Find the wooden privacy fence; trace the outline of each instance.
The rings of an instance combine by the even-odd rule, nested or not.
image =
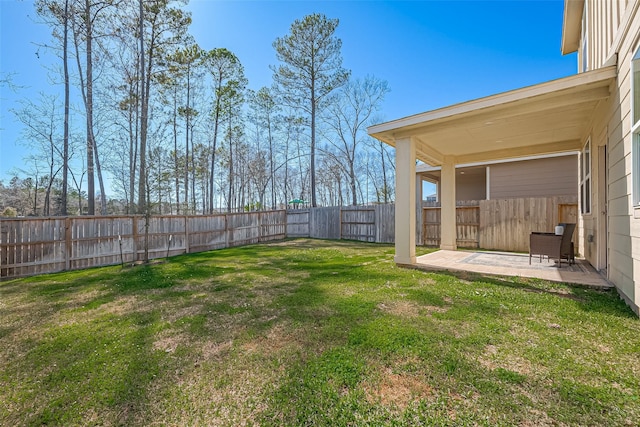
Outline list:
[[[577,196],[560,196],[546,198],[525,198],[501,200],[486,200],[480,202],[480,224],[479,243],[481,248],[509,251],[527,252],[529,248],[529,235],[533,231],[553,232],[556,225],[561,222],[578,223],[578,211]],[[577,243],[579,230],[577,226],[572,240]]]
[[[0,219],[0,279],[144,260],[146,239],[150,259],[296,237],[356,240],[381,243],[393,243],[395,239],[395,204],[357,207],[333,207],[225,214],[202,216],[152,216],[146,231],[144,216],[22,218]],[[478,201],[456,207],[457,246],[511,251],[528,252],[528,239],[530,231],[552,231],[558,222],[578,222],[577,197],[552,197]],[[422,207],[422,227],[418,227],[417,243],[432,246],[440,246],[440,208],[436,206]],[[578,241],[577,230],[573,240]]]
[[[390,243],[394,241],[394,204],[362,207],[334,207],[279,211],[238,213],[201,216],[156,216],[150,217],[147,231],[144,216],[110,216],[34,218],[9,218],[0,220],[0,278],[7,278],[139,261],[144,259],[146,240],[148,256],[151,259],[282,239],[289,237],[306,237],[332,239],[346,239]]]
[[[466,202],[466,205],[456,207],[456,220],[457,246],[465,248],[479,248],[479,237],[478,237],[480,225],[478,202],[473,202]],[[423,239],[422,243],[427,246],[439,246],[441,238],[441,211],[439,206],[427,206],[423,208],[423,218],[422,233]]]
[[[227,214],[204,216],[154,216],[149,219],[148,234],[145,228],[145,216],[22,218],[0,220],[0,278],[7,278],[121,263],[129,263],[144,259],[145,241],[148,236],[148,253],[149,259],[282,239],[286,238],[286,211],[274,211]]]
[[[303,209],[296,209],[287,211],[287,237],[305,237],[329,239],[343,239],[382,243],[393,243],[395,235],[395,204],[383,205],[315,208]]]
[[[559,222],[577,223],[578,217],[577,196],[559,196],[546,198],[527,198],[492,200],[484,200],[473,202],[466,202],[464,206],[456,206],[456,217],[457,245],[464,248],[478,248],[507,251],[524,252],[529,251],[529,236],[532,231],[552,231]],[[425,206],[423,210],[423,224],[422,228],[423,244],[430,246],[440,246],[440,207],[434,206]],[[574,242],[578,241],[578,230],[574,234]]]

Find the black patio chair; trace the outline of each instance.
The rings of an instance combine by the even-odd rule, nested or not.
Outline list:
[[[533,255],[540,255],[540,262],[545,255],[550,259],[555,259],[558,263],[558,267],[561,267],[562,259],[566,259],[570,266],[575,263],[574,247],[572,238],[576,225],[575,223],[560,223],[564,228],[562,236],[554,233],[538,232],[532,232],[530,236],[529,265]]]

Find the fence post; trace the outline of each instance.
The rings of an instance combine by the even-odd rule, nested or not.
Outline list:
[[[224,214],[224,222],[225,242],[225,248],[229,248],[230,247],[230,243],[228,225],[228,214]]]
[[[72,247],[72,222],[70,217],[66,217],[65,220],[65,270],[70,270],[70,262]]]
[[[133,214],[132,219],[133,222],[132,227],[132,237],[133,261],[134,263],[138,261],[138,251],[137,247],[138,237],[138,216]]]
[[[417,234],[416,239],[416,245],[424,245],[423,226],[423,222],[424,222],[422,217],[423,213],[422,198],[421,194],[417,205],[416,214],[416,230]],[[421,193],[422,184],[420,185],[420,192]]]
[[[8,269],[6,273],[2,267],[3,261],[8,264],[8,250],[9,252],[8,245],[9,241],[8,240],[8,231],[6,227],[6,222],[4,223],[0,220],[0,277],[8,276]],[[7,243],[6,253],[3,249],[3,243]],[[7,257],[5,259],[5,252]],[[7,236],[5,239],[5,234]]]
[[[185,235],[185,247],[186,253],[190,253],[190,242],[189,225],[189,221],[187,215],[185,215],[184,217],[185,225],[184,223]]]
[[[379,220],[379,215],[378,213],[379,209],[379,205],[375,205],[373,210],[374,214],[374,225],[375,232],[374,241],[375,243],[379,243],[379,233],[380,235],[379,228],[380,227]]]

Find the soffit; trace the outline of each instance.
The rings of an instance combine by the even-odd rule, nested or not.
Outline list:
[[[478,166],[458,168],[456,170],[456,176],[465,175],[467,179],[473,179],[484,180],[486,176],[486,166]],[[434,182],[439,182],[441,179],[441,169],[426,171],[418,173],[425,179]]]
[[[393,146],[398,139],[411,138],[416,142],[416,152],[418,159],[433,166],[441,166],[446,156],[453,156],[457,164],[579,150],[588,131],[593,114],[599,102],[607,98],[616,75],[616,67],[610,67],[492,96],[373,126],[368,129],[370,135]]]

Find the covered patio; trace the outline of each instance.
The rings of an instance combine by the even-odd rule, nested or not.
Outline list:
[[[396,148],[395,261],[398,265],[417,266],[418,262],[415,256],[417,195],[416,176],[416,162],[421,161],[431,166],[441,166],[441,253],[425,259],[456,257],[456,166],[469,166],[484,162],[558,153],[581,151],[590,132],[590,121],[601,102],[608,98],[616,78],[616,67],[612,66],[483,98],[372,126],[368,130],[370,135]],[[606,245],[606,239],[601,244]]]
[[[486,275],[496,276],[537,278],[551,281],[581,285],[598,289],[606,289],[614,287],[604,278],[584,259],[576,259],[576,264],[569,266],[565,261],[559,269],[553,260],[543,259],[541,262],[537,255],[533,257],[529,265],[529,254],[486,251],[458,251],[441,250],[417,257],[415,268],[433,271],[470,272]]]

